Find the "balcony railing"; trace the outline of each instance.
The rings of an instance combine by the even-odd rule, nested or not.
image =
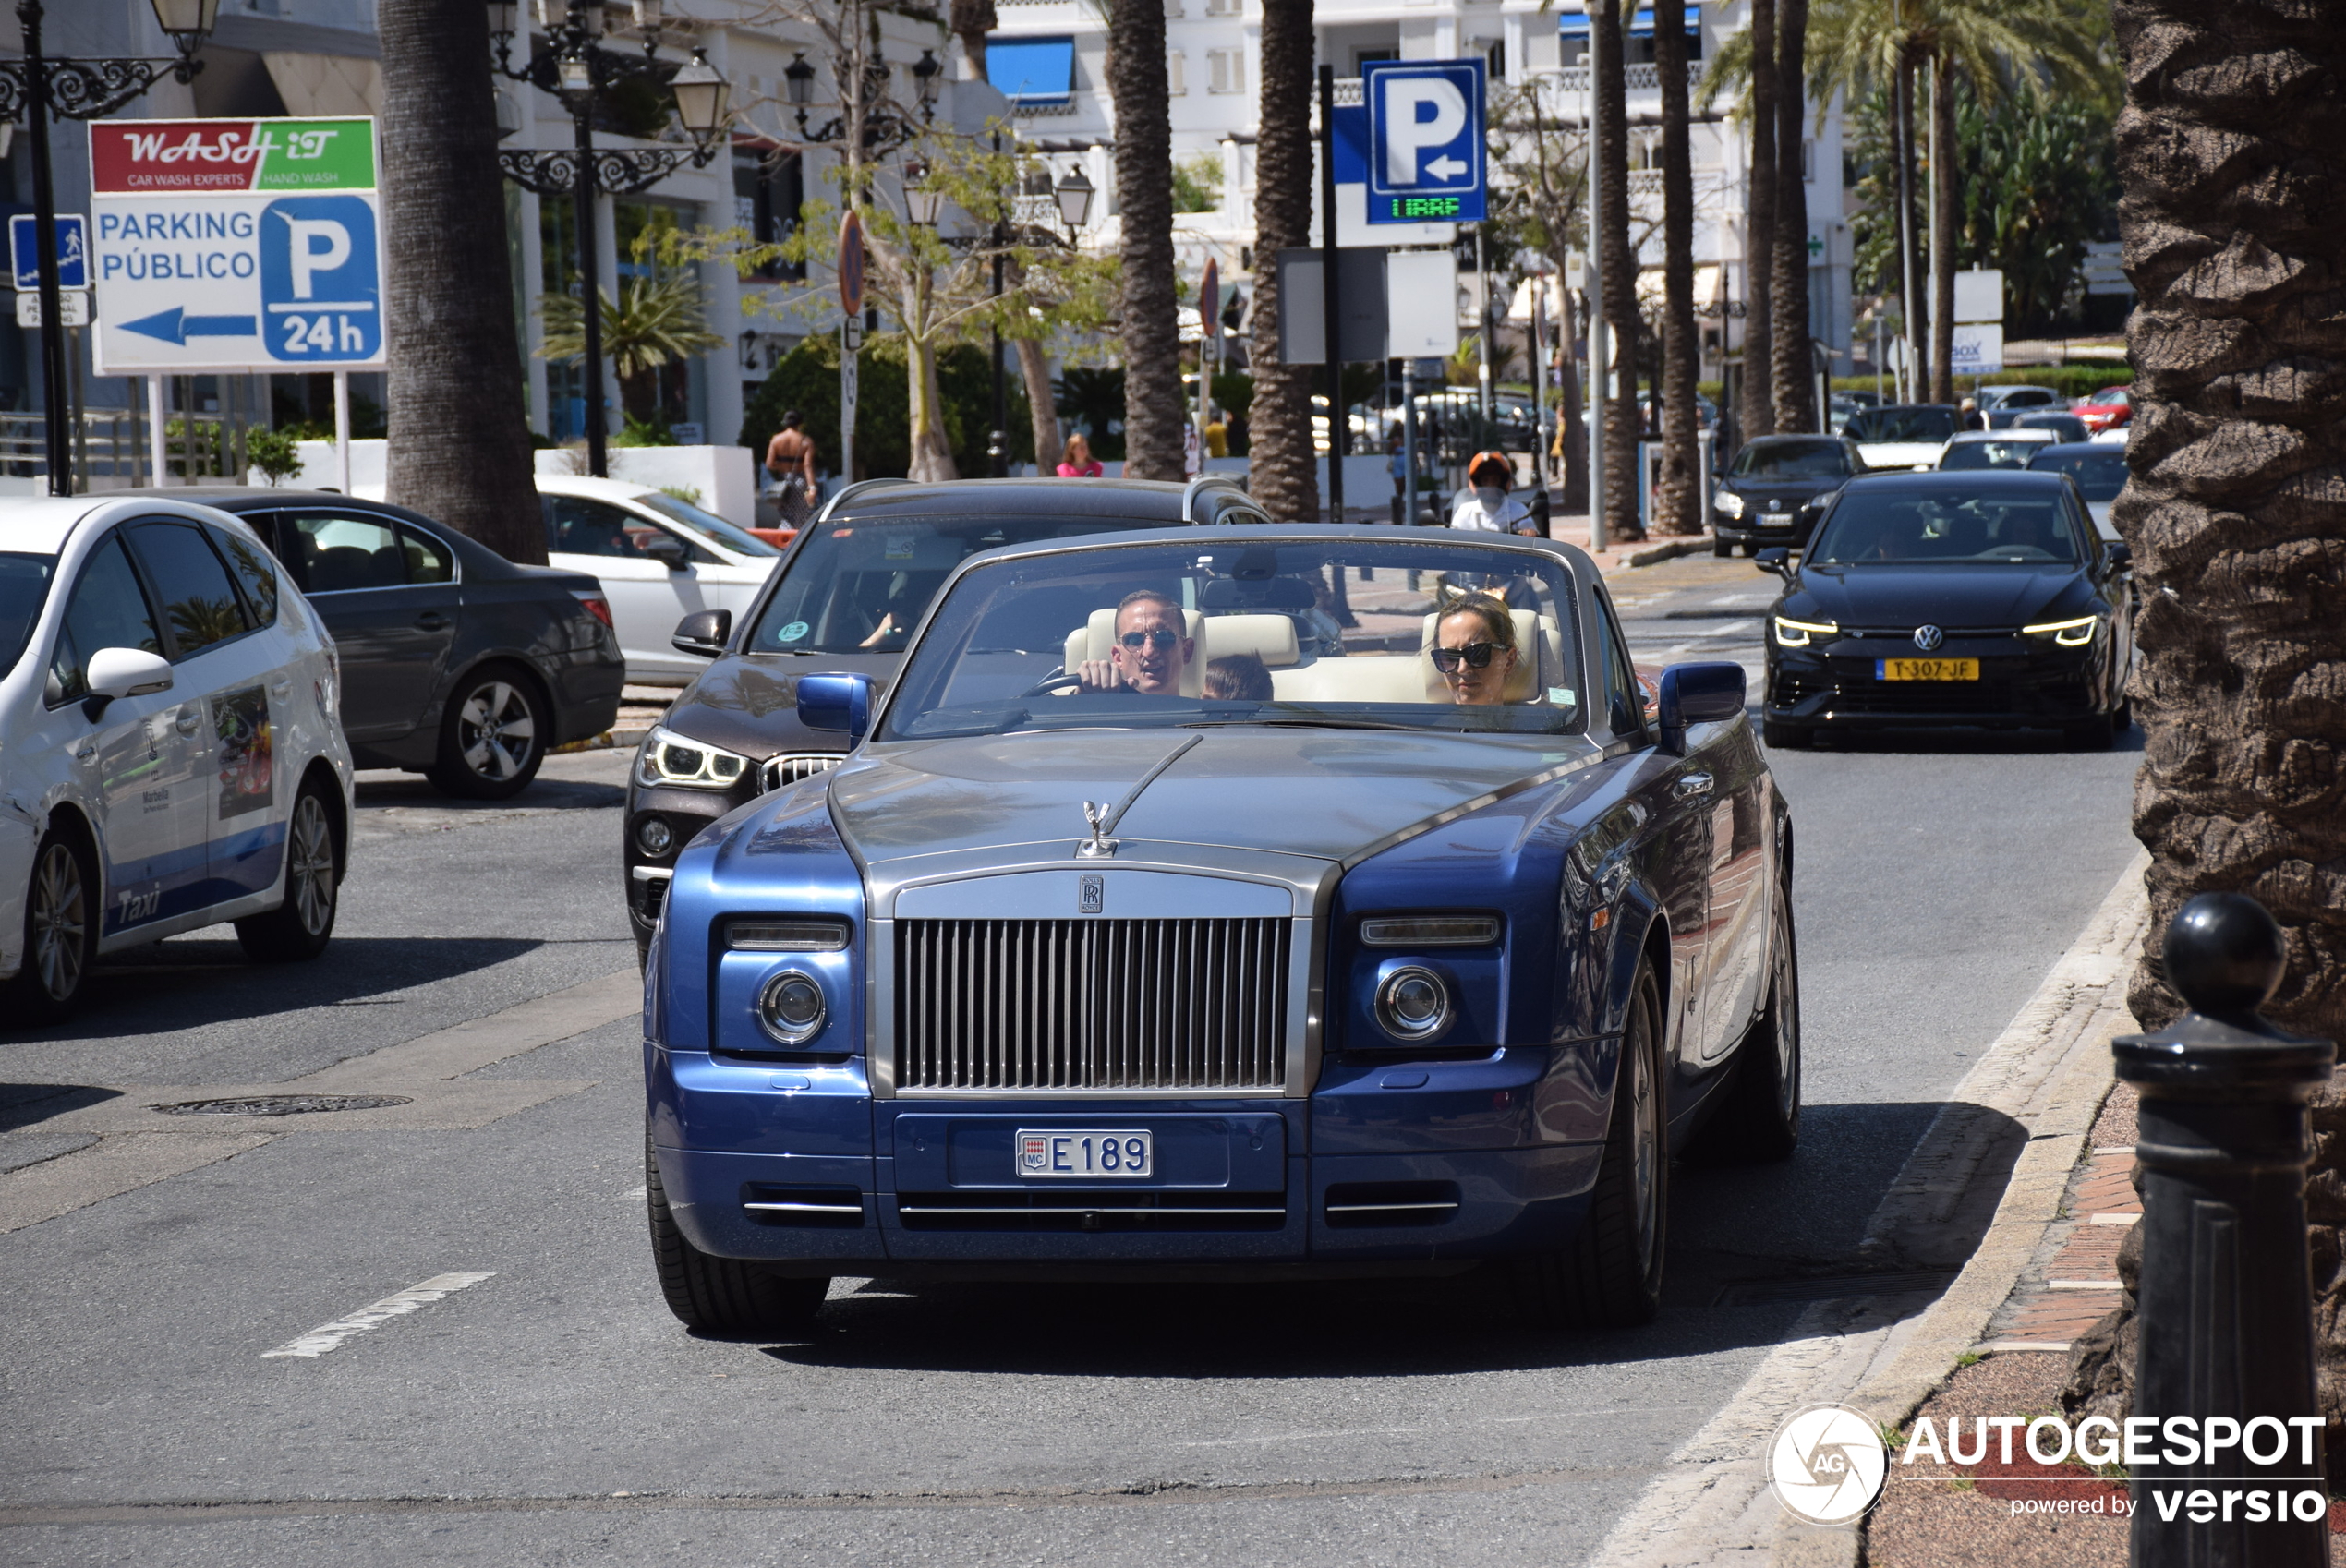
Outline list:
[[[1575,66],[1542,75],[1542,79],[1554,84],[1553,90],[1569,98],[1584,98],[1590,89],[1590,68],[1585,66]],[[1659,67],[1652,63],[1629,64],[1625,69],[1626,89],[1629,94],[1660,91]],[[1687,69],[1689,91],[1699,88],[1707,66],[1701,62],[1688,62]]]

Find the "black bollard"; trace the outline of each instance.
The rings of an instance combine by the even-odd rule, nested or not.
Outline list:
[[[2331,1072],[2335,1043],[2284,1034],[2257,1016],[2285,971],[2281,932],[2261,904],[2241,894],[2203,894],[2185,903],[2163,937],[2166,975],[2191,1010],[2163,1031],[2115,1040],[2116,1075],[2138,1087],[2143,1237],[2137,1301],[2140,1345],[2133,1411],[2131,1563],[2139,1568],[2316,1568],[2329,1562],[2303,1181],[2310,1158],[2306,1103]]]

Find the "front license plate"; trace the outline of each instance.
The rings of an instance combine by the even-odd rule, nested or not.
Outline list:
[[[1144,1178],[1154,1175],[1153,1134],[1149,1131],[1135,1129],[1085,1129],[1037,1130],[1019,1129],[1015,1141],[1015,1170],[1020,1178]]]
[[[1980,662],[1975,658],[1893,658],[1876,661],[1879,680],[1936,681],[1978,681]]]

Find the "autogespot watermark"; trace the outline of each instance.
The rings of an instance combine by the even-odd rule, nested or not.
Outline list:
[[[2033,1485],[2067,1483],[2103,1489],[2130,1483],[2108,1472],[2121,1465],[2138,1474],[2146,1467],[2302,1466],[2304,1474],[2144,1476],[2134,1497],[2113,1497],[2105,1490],[2073,1498],[2034,1497],[2009,1499],[2012,1514],[2129,1515],[2145,1495],[2161,1521],[2262,1523],[2309,1522],[2325,1517],[2329,1505],[2315,1453],[2322,1417],[2138,1417],[2120,1419],[2096,1415],[2072,1421],[2057,1416],[1991,1416],[1916,1420],[1896,1460],[1897,1466],[2032,1465],[2030,1473],[2006,1478]],[[1796,1517],[1820,1526],[1847,1525],[1874,1506],[1889,1479],[1944,1479],[1937,1476],[1894,1476],[1889,1444],[1868,1417],[1846,1406],[1823,1403],[1796,1411],[1777,1429],[1768,1452],[1772,1485],[1783,1505]],[[2071,1470],[2074,1461],[2094,1469]]]

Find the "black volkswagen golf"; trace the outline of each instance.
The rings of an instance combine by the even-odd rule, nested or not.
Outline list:
[[[1866,476],[1850,480],[1829,508],[1796,569],[1781,549],[1761,552],[1758,564],[1787,579],[1769,619],[1764,736],[1772,746],[1804,746],[1819,729],[1928,725],[2060,728],[2078,746],[2104,746],[2131,721],[2123,687],[2134,648],[2128,547],[2098,538],[2074,482],[2058,472],[1984,471]]]
[[[656,924],[677,852],[705,826],[757,795],[839,765],[850,742],[844,734],[808,730],[797,719],[795,681],[801,674],[855,671],[892,681],[915,626],[945,578],[968,556],[1000,545],[1127,529],[1273,521],[1233,481],[1209,477],[1187,485],[1126,480],[970,480],[939,485],[871,479],[842,491],[798,535],[740,625],[724,610],[700,611],[680,622],[673,645],[715,661],[674,703],[647,736],[631,770],[623,852],[633,927],[641,954]]]

